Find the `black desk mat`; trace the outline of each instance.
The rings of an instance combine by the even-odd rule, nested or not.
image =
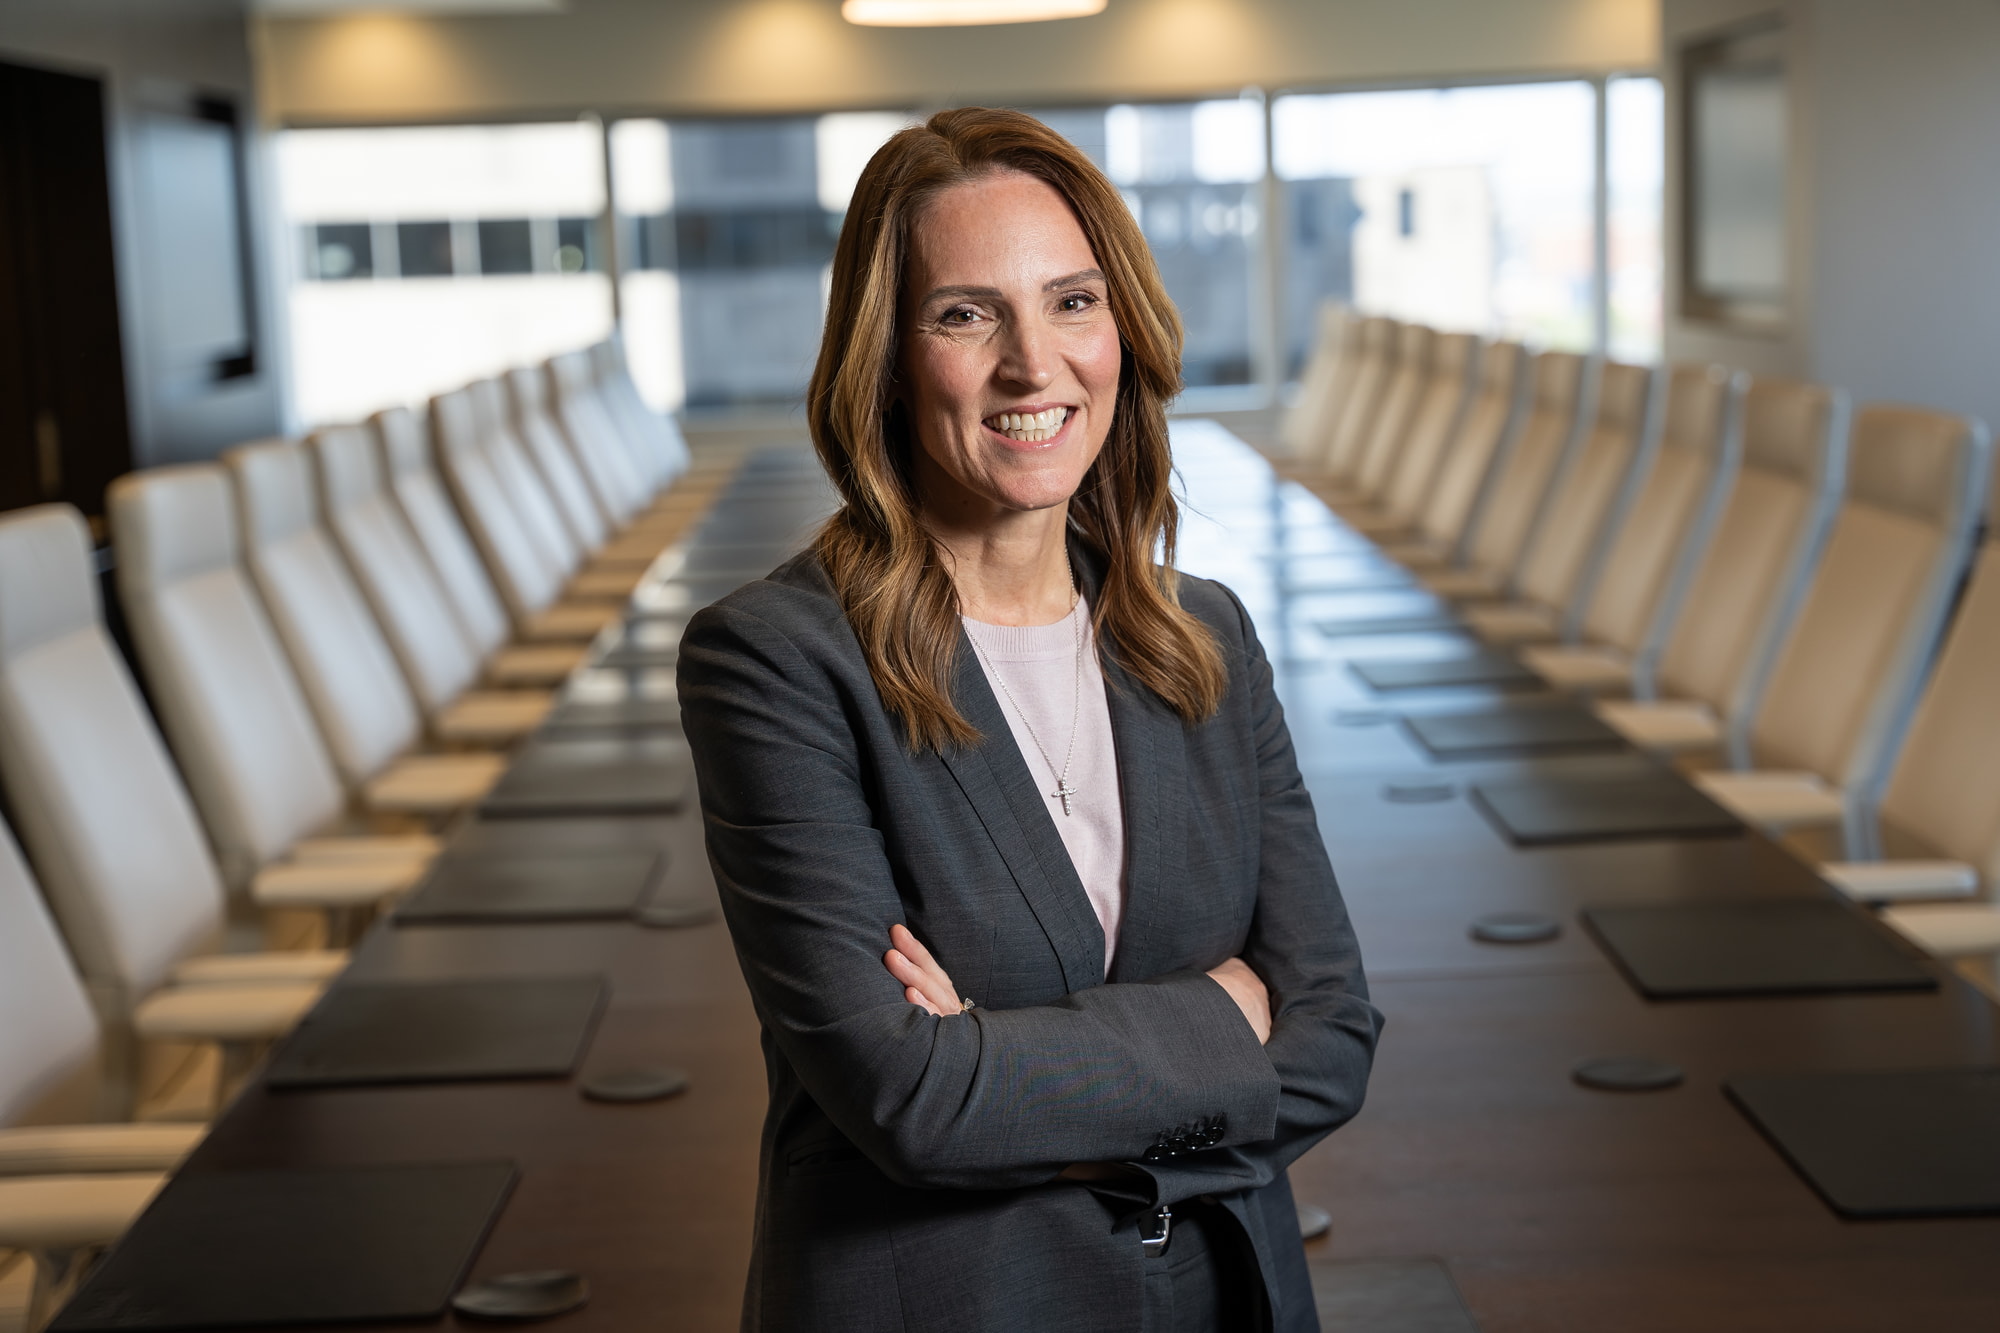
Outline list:
[[[553,815],[666,813],[679,808],[686,801],[693,782],[689,747],[677,736],[662,732],[649,734],[565,735],[540,739],[523,749],[483,802],[479,811],[490,817]]]
[[[281,1045],[264,1074],[268,1086],[280,1088],[564,1076],[574,1068],[607,995],[607,984],[597,975],[556,978],[340,985],[328,993]]]
[[[631,697],[612,701],[572,701],[558,704],[544,721],[542,730],[553,733],[573,732],[680,729],[681,721],[678,697]]]
[[[398,904],[393,918],[397,925],[597,919],[629,916],[655,888],[665,863],[664,853],[642,848],[575,854],[448,854],[436,861],[416,889]]]
[[[1744,828],[1735,816],[1678,776],[1664,773],[1634,777],[1500,779],[1470,785],[1475,804],[1517,845],[1530,846],[1618,839],[1734,835]]]
[[[51,1324],[51,1333],[75,1333],[420,1320],[440,1318],[469,1269],[517,1177],[510,1162],[481,1162],[328,1168],[183,1172],[172,1179]]]
[[[1959,1216],[2000,1213],[2000,1067],[1957,1069],[1736,1075],[1724,1081],[1725,1092],[1817,1193],[1841,1216],[1859,1219]]]
[[[1402,615],[1318,620],[1314,623],[1319,632],[1328,637],[1360,636],[1443,631],[1464,631],[1464,623],[1443,611]]]
[[[1655,1000],[1822,993],[1935,990],[1937,980],[1924,961],[1858,908],[1839,899],[1761,900],[1589,908],[1580,914],[1588,929],[1642,995]]]
[[[1386,659],[1349,661],[1349,670],[1365,684],[1378,691],[1469,686],[1491,686],[1503,688],[1533,688],[1545,684],[1538,675],[1507,654],[1489,650],[1441,659]]]
[[[1573,705],[1526,705],[1454,713],[1405,715],[1401,721],[1410,734],[1434,757],[1447,759],[1627,747],[1623,737],[1589,710]]]

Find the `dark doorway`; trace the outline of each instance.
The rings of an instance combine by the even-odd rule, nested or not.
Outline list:
[[[106,149],[104,85],[101,80],[0,62],[0,510],[53,500],[69,501],[94,519],[102,515],[106,484],[132,466],[119,318]]]

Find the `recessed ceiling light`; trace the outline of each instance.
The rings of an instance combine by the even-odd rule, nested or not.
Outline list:
[[[1001,24],[1083,17],[1103,12],[1108,0],[843,0],[842,15],[850,23],[869,26],[956,26]]]

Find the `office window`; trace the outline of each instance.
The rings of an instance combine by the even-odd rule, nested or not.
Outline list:
[[[1665,150],[1663,89],[1659,80],[1650,76],[1610,79],[1607,89],[1608,247],[1609,350],[1615,359],[1649,363],[1661,355],[1663,264],[1662,218]]]
[[[853,185],[876,148],[911,119],[898,111],[743,120],[621,121],[611,129],[614,189],[625,271],[621,286],[628,353],[642,391],[655,405],[707,408],[793,403],[804,393],[820,341],[832,254]]]
[[[282,214],[304,241],[289,311],[297,409],[305,424],[351,419],[395,403],[415,403],[476,378],[607,337],[612,330],[610,288],[595,240],[595,221],[605,203],[602,140],[594,123],[284,131],[276,137]]]
[[[1538,345],[1583,350],[1592,342],[1594,89],[1584,81],[1401,91],[1282,96],[1273,104],[1274,168],[1286,185],[1282,327],[1288,373],[1296,373],[1310,345],[1316,308],[1328,296],[1351,301],[1365,309],[1447,328],[1524,338]]]

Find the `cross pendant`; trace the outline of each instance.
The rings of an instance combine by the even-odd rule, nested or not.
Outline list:
[[[1081,795],[1078,790],[1070,787],[1065,776],[1059,779],[1058,787],[1050,794],[1062,801],[1063,812],[1066,816],[1073,813],[1070,806],[1071,797]]]

